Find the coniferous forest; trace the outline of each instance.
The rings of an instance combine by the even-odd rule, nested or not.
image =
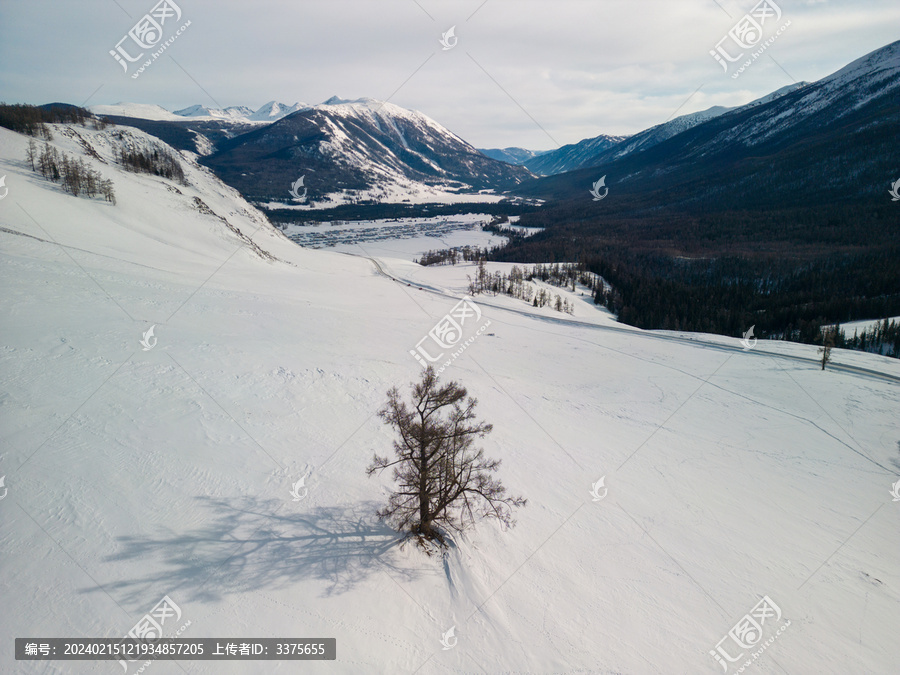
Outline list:
[[[849,205],[798,210],[790,213],[760,212],[734,212],[660,215],[640,218],[577,218],[563,208],[522,216],[521,224],[544,226],[545,230],[529,237],[516,237],[487,254],[492,261],[579,262],[587,270],[603,277],[613,288],[597,292],[596,301],[614,311],[622,322],[642,328],[706,332],[737,336],[754,324],[756,335],[810,343],[821,342],[821,326],[900,315],[900,213],[891,216],[886,209]],[[854,341],[849,334],[844,345],[839,336],[836,346],[874,350],[872,340]],[[881,337],[895,345],[890,352],[900,356],[900,346],[886,329]]]

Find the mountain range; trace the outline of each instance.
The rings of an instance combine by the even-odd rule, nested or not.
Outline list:
[[[537,175],[546,176],[598,165],[606,161],[619,158],[639,150],[643,150],[727,112],[755,107],[805,86],[806,82],[789,85],[740,107],[714,106],[705,110],[680,116],[630,136],[610,136],[604,134],[575,143],[563,146],[555,150],[535,154],[520,162]]]
[[[255,110],[245,106],[233,106],[222,109],[208,107],[200,105],[196,105],[180,110],[174,111],[173,115],[178,115],[183,117],[200,118],[228,119],[240,122],[273,122],[308,106],[298,102],[288,105],[272,100]]]
[[[592,158],[586,167],[538,180],[521,188],[530,195],[552,197],[555,203],[582,202],[592,182],[605,174],[610,195],[629,196],[629,209],[641,203],[651,210],[663,207],[744,208],[811,206],[831,202],[853,202],[882,192],[885,181],[897,170],[900,159],[895,140],[900,129],[900,40],[864,56],[818,82],[790,85],[745,106],[727,110],[703,121],[678,119],[667,122],[688,127],[677,133],[664,125],[644,131]],[[606,201],[607,212],[616,201]]]
[[[519,225],[543,228],[537,235],[518,239],[495,254],[499,260],[545,262],[577,259],[616,288],[615,297],[602,297],[625,323],[645,328],[738,334],[752,324],[762,336],[790,336],[803,342],[821,341],[821,325],[900,314],[900,213],[889,192],[900,178],[900,40],[860,58],[827,77],[754,105],[727,111],[657,143],[615,158],[615,147],[594,166],[529,181],[516,188],[518,194],[545,201],[541,207],[521,214]]]
[[[335,96],[316,106],[286,106],[273,102],[248,115],[246,108],[213,109],[197,105],[170,114],[161,108],[123,104],[93,107],[92,111],[116,123],[134,126],[159,137],[177,149],[196,152],[221,178],[256,202],[305,208],[331,206],[352,202],[417,202],[497,201],[495,192],[508,189],[534,177],[527,169],[488,157],[425,114],[369,98],[350,100]],[[298,203],[289,190],[302,176],[307,200]],[[274,120],[267,124],[258,123],[264,116]]]
[[[601,134],[595,137],[582,140],[575,144],[569,144],[526,160],[523,164],[532,172],[542,176],[558,174],[588,165],[592,165],[595,158],[607,150],[618,145],[628,137]]]
[[[193,120],[214,121],[219,120],[240,123],[273,122],[308,106],[299,102],[289,105],[272,100],[255,110],[246,106],[232,106],[224,108],[216,108],[197,104],[171,112],[157,105],[150,104],[120,103],[109,105],[96,105],[89,108],[93,113],[98,115],[178,122],[187,119]]]
[[[815,83],[798,82],[781,88],[746,105],[733,108],[718,106],[675,118],[630,136],[600,135],[544,153],[517,148],[479,150],[425,114],[369,98],[350,100],[333,97],[318,105],[268,103],[254,111],[240,106],[218,109],[195,105],[172,113],[155,106],[128,104],[92,107],[92,111],[156,135],[177,148],[203,155],[202,162],[256,203],[279,202],[293,208],[326,208],[348,203],[374,203],[491,201],[515,195],[546,200],[551,205],[582,198],[588,186],[604,174],[613,194],[633,193],[651,208],[723,199],[736,208],[754,208],[762,203],[802,203],[813,192],[817,200],[847,199],[858,192],[875,191],[896,154],[891,148],[898,110],[898,43],[892,43]],[[298,205],[288,190],[302,176],[309,199]]]
[[[510,164],[521,165],[534,158],[542,155],[550,151],[535,151],[517,147],[506,147],[508,148],[478,149],[481,153],[487,156]]]

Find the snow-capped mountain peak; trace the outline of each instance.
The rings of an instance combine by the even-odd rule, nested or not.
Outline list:
[[[818,82],[834,86],[839,86],[851,83],[864,77],[870,85],[883,80],[894,81],[887,88],[891,88],[900,85],[900,80],[897,76],[900,71],[900,41],[896,41],[857,59]]]
[[[345,198],[349,191],[359,199],[401,200],[410,187],[457,191],[462,190],[508,189],[533,176],[525,168],[512,166],[484,156],[470,144],[423,113],[372,98],[344,99],[334,96],[320,104],[306,108],[273,124],[237,138],[206,161],[248,194],[271,200],[285,199],[288,193],[281,185],[289,185],[301,175],[316,174],[309,178],[310,201],[333,203]]]
[[[221,117],[225,115],[223,109],[211,108],[198,104],[182,109],[174,111],[174,114],[184,117]]]
[[[247,106],[232,106],[224,108],[213,108],[201,105],[194,105],[174,112],[173,114],[183,118],[201,119],[206,121],[213,120],[225,120],[239,122],[273,122],[308,106],[299,102],[289,105],[277,101],[271,100],[255,110]]]
[[[355,102],[361,102],[365,99],[358,99],[355,101],[348,99],[343,99],[335,95],[334,95],[322,103],[322,105],[338,105]]]
[[[408,109],[389,102],[367,97],[362,97],[355,99],[343,99],[333,96],[325,102],[312,108],[327,112],[328,114],[364,118],[377,125],[385,121],[393,125],[398,120],[403,120],[408,123],[418,126],[425,126],[441,136],[450,136],[458,143],[462,143],[473,151],[477,152],[474,147],[429,116],[417,110]]]
[[[304,108],[309,107],[305,104],[299,102],[289,105],[273,100],[266,103],[254,112],[248,115],[248,119],[252,121],[273,122]]]

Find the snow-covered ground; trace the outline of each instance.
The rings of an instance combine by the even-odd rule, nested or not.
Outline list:
[[[885,319],[872,319],[849,322],[840,324],[840,328],[848,338],[852,338],[855,332],[858,334],[866,331],[870,331],[878,324],[882,324]],[[896,316],[894,317],[887,317],[888,322],[900,322],[900,316]]]
[[[377,249],[368,245],[346,246],[346,252],[371,258],[377,261],[380,267],[387,275],[416,288],[443,295],[448,298],[465,296],[468,292],[470,282],[477,277],[476,262],[462,262],[455,265],[422,266],[411,262],[410,258],[394,258],[389,247],[403,244],[406,240],[399,242],[385,242],[381,248],[387,255],[379,254]],[[502,294],[479,294],[474,299],[479,306],[501,308],[535,318],[542,317],[552,320],[561,320],[573,325],[577,322],[593,325],[614,326],[618,329],[632,331],[639,330],[617,322],[613,314],[603,307],[595,306],[590,289],[580,284],[576,284],[576,290],[566,289],[536,279],[529,282],[534,292],[544,288],[554,300],[556,295],[572,303],[573,310],[571,314],[559,312],[550,306],[535,308],[528,302]],[[484,266],[489,274],[500,272],[508,276],[514,267],[518,266],[521,271],[528,271],[533,266],[511,263],[489,262]]]
[[[9,191],[0,204],[2,397],[0,401],[0,470],[7,491],[0,503],[1,673],[122,673],[113,661],[14,662],[13,637],[120,637],[167,594],[190,623],[181,637],[335,637],[336,662],[155,661],[151,673],[722,673],[710,651],[766,596],[780,609],[761,626],[766,647],[748,673],[890,673],[900,661],[898,626],[900,501],[892,501],[891,484],[900,479],[900,362],[881,356],[835,350],[834,361],[857,369],[820,371],[815,347],[767,341],[745,351],[736,338],[627,331],[582,302],[573,318],[506,298],[475,298],[489,326],[443,374],[466,385],[495,431],[483,442],[487,455],[503,459],[499,476],[511,491],[530,499],[509,532],[485,522],[460,539],[444,561],[396,544],[397,537],[373,516],[391,484],[388,476],[368,479],[363,472],[374,451],[389,453],[392,436],[376,415],[388,388],[415,380],[422,370],[409,352],[453,306],[466,278],[464,267],[418,268],[401,256],[365,258],[298,247],[200,166],[186,167],[190,188],[84,158],[115,183],[118,205],[68,196],[24,165],[26,138],[0,128],[0,170]],[[109,163],[109,133],[75,129]],[[81,156],[83,144],[57,128],[54,144]],[[303,497],[295,502],[290,487],[306,475]],[[742,651],[729,637],[720,646],[733,657]],[[225,221],[201,212],[194,196]],[[744,661],[763,646],[744,649]]]

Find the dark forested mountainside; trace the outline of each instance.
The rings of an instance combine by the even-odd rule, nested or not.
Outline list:
[[[609,281],[616,290],[608,300],[624,322],[645,328],[705,331],[735,335],[755,324],[757,333],[810,342],[818,339],[819,325],[900,315],[900,201],[892,201],[888,191],[900,175],[900,41],[861,58],[835,74],[763,104],[722,114],[656,145],[594,168],[534,180],[519,189],[548,203],[537,212],[523,214],[520,224],[546,228],[543,232],[491,252],[495,260],[523,262],[580,262]],[[588,190],[603,175],[608,192],[602,200],[593,200]]]

